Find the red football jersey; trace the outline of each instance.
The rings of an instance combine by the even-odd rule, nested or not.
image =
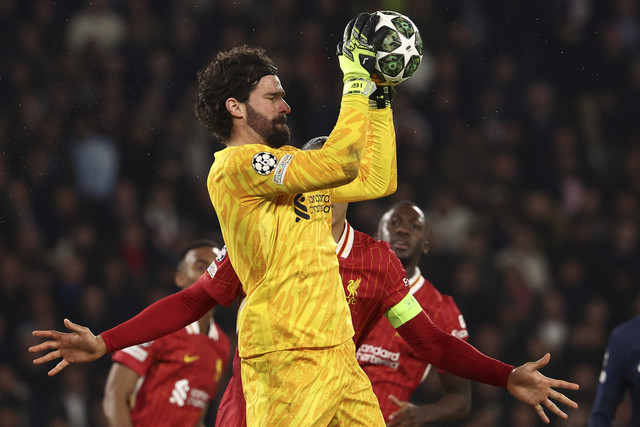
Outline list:
[[[208,267],[207,271],[199,281],[207,293],[219,304],[224,306],[228,306],[241,295],[243,295],[242,285],[227,255],[226,246],[223,246],[221,251],[212,264]]]
[[[136,372],[140,377],[131,412],[131,419],[134,426],[177,426],[194,425],[200,418],[204,409],[215,395],[219,379],[226,368],[230,355],[230,344],[228,338],[212,319],[208,335],[201,334],[197,321],[178,331],[146,344],[134,346],[115,352],[112,357],[113,361],[121,363]]]
[[[431,365],[423,361],[417,354],[398,334],[388,321],[381,319],[357,351],[357,357],[360,364],[372,383],[374,392],[378,398],[385,420],[399,408],[389,400],[389,395],[395,395],[399,400],[409,401],[412,393],[426,376]],[[428,281],[417,270],[414,276],[410,279],[411,285],[410,291],[429,316],[435,325],[444,331],[464,340],[468,340],[468,332],[462,315],[452,298],[447,295],[443,295]]]
[[[409,283],[401,262],[386,242],[376,240],[366,234],[353,229],[347,222],[345,228],[337,247],[340,273],[351,315],[355,332],[353,339],[357,347],[378,322],[386,311],[401,301],[409,292]],[[216,426],[246,426],[245,404],[240,375],[240,359],[236,351],[233,363],[233,375],[221,400],[216,419]],[[228,300],[228,296],[219,295],[223,291],[221,287],[207,291],[216,299]],[[236,292],[232,286],[229,291]],[[383,322],[390,323],[385,318]]]
[[[355,333],[353,339],[357,349],[362,344],[362,340],[375,326],[387,310],[399,303],[409,293],[409,282],[403,267],[400,261],[392,250],[387,242],[380,241],[354,229],[346,222],[345,230],[337,246],[340,274],[351,314]],[[387,319],[381,320],[391,326]]]

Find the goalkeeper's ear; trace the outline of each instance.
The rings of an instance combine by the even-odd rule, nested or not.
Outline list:
[[[243,105],[243,103],[241,103],[235,98],[228,98],[225,103],[225,106],[230,115],[234,117],[235,118],[243,118],[244,114]]]

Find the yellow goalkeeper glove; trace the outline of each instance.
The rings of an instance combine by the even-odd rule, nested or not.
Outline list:
[[[338,56],[340,67],[344,75],[343,80],[345,84],[345,89],[344,94],[352,93],[356,93],[368,96],[375,90],[375,85],[371,80],[371,75],[374,69],[376,50],[371,42],[379,19],[377,15],[366,13],[361,13],[347,24],[343,36],[343,40],[338,45]]]

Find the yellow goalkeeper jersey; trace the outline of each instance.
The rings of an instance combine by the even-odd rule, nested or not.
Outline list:
[[[210,197],[217,214],[230,260],[242,283],[247,298],[238,317],[239,353],[241,357],[249,357],[273,351],[297,348],[314,348],[335,346],[350,339],[354,332],[338,269],[336,246],[331,234],[331,203],[371,199],[395,192],[395,137],[390,109],[368,111],[367,99],[358,95],[343,96],[341,111],[336,125],[321,150],[303,151],[290,146],[275,149],[265,145],[255,144],[228,147],[216,153],[207,181]],[[349,183],[348,172],[360,167],[357,178]]]

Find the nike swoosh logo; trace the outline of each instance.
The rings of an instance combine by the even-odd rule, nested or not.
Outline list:
[[[187,354],[185,354],[183,359],[185,363],[190,363],[195,361],[199,359],[201,357],[197,355],[195,356],[190,356]]]

